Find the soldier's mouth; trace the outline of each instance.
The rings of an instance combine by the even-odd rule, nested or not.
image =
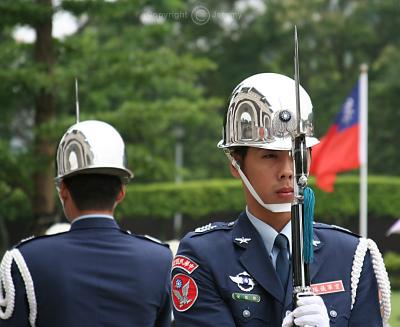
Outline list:
[[[292,198],[293,196],[293,188],[289,187],[285,187],[283,188],[282,188],[277,191],[277,195],[282,198]]]

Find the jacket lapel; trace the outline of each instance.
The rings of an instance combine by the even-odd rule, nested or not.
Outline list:
[[[314,278],[321,267],[324,260],[324,258],[322,258],[320,249],[324,246],[323,241],[322,243],[315,232],[315,228],[314,230],[313,246],[314,250],[314,259],[311,265],[310,266],[310,277],[311,283]]]
[[[293,282],[292,273],[293,275],[292,263],[290,263],[289,278],[288,282],[288,286],[286,290],[284,308],[288,309],[288,308],[291,304],[293,301]]]
[[[311,285],[313,279],[319,270],[321,266],[323,261],[320,254],[319,250],[324,244],[319,240],[318,236],[315,232],[315,229],[314,232],[313,239],[314,259],[310,267],[310,275]],[[293,278],[291,277],[293,273],[292,267],[292,263],[290,266],[290,272],[288,286],[285,298],[285,307],[286,309],[290,309],[290,307],[293,301]]]
[[[239,256],[239,260],[246,269],[249,274],[269,293],[283,305],[285,298],[285,296],[283,288],[274,268],[260,236],[257,231],[248,219],[246,214],[242,213],[239,218],[238,222],[235,226],[232,234],[233,236],[233,242],[240,248],[241,252]],[[246,242],[240,242],[240,239],[247,239],[252,239]]]

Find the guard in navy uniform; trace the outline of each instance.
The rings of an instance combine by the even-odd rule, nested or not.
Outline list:
[[[64,327],[91,326],[139,327],[170,326],[171,316],[170,276],[172,254],[168,247],[151,238],[135,235],[120,229],[113,216],[114,208],[124,199],[127,182],[134,176],[126,166],[124,142],[118,132],[110,125],[99,121],[84,121],[71,126],[61,140],[57,153],[57,189],[66,216],[71,223],[70,231],[49,236],[43,236],[24,241],[6,253],[1,263],[0,326],[16,326]]]
[[[233,91],[224,125],[223,138],[218,146],[224,150],[231,163],[230,168],[233,176],[241,179],[247,205],[237,220],[227,223],[211,223],[188,234],[182,240],[172,266],[172,278],[171,285],[176,326],[225,326],[314,326],[323,327],[366,326],[371,327],[382,326],[382,316],[386,321],[390,312],[390,287],[380,253],[373,241],[364,239],[342,228],[323,224],[314,224],[313,234],[314,261],[310,267],[311,285],[314,295],[301,298],[297,303],[298,307],[293,311],[292,295],[293,291],[291,258],[291,203],[293,199],[293,160],[290,155],[291,145],[290,131],[295,127],[295,83],[291,78],[278,74],[265,73],[252,76],[242,82]],[[307,148],[317,144],[318,140],[313,137],[312,106],[310,98],[304,89],[300,87],[301,108],[309,119],[303,121],[308,130],[306,138]],[[383,307],[379,308],[378,283]]]

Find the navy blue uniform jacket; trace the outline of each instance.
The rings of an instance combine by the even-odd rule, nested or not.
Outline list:
[[[216,326],[220,327],[231,326],[281,326],[286,310],[292,310],[292,278],[285,293],[260,236],[245,214],[243,212],[237,221],[229,223],[216,223],[190,233],[181,241],[177,256],[174,260],[172,286],[176,327],[205,326]],[[353,258],[359,239],[351,233],[329,225],[314,224],[314,263],[310,266],[312,284],[342,281],[343,291],[321,295],[330,316],[330,325],[335,327],[356,326],[366,326],[371,327],[382,326],[378,298],[377,283],[373,271],[369,253],[365,258],[355,303],[351,311],[351,274]]]
[[[70,231],[54,235],[41,237],[21,243],[18,247],[26,262],[33,279],[38,309],[36,327],[131,327],[170,326],[171,316],[170,287],[170,273],[172,254],[168,247],[142,237],[129,234],[121,230],[113,219],[101,218],[87,218],[73,223]],[[28,317],[29,311],[22,279],[13,263],[13,278],[16,289],[16,300],[14,312],[9,320],[0,320],[0,326],[11,326],[20,327],[29,326]]]

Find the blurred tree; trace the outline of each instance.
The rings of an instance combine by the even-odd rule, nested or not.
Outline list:
[[[1,101],[5,105],[4,118],[1,122],[0,132],[2,136],[2,161],[3,167],[10,167],[4,173],[4,177],[1,181],[8,191],[7,196],[2,197],[3,204],[21,192],[25,195],[21,200],[30,199],[30,207],[34,216],[38,219],[52,215],[54,210],[54,198],[50,156],[52,155],[54,146],[45,136],[38,133],[34,126],[38,127],[52,120],[54,116],[54,93],[49,82],[52,78],[52,74],[55,58],[53,51],[52,30],[52,5],[50,0],[37,0],[36,2],[16,1],[3,1],[0,6],[4,16],[1,23],[2,47],[0,56],[2,63],[2,85],[0,93]],[[36,32],[36,40],[33,46],[27,46],[14,41],[12,37],[12,27],[18,24],[32,26]],[[0,215],[6,217],[12,217],[16,210],[1,206],[5,213]],[[24,205],[19,208],[28,207]]]
[[[53,188],[54,188],[52,165],[51,159],[54,155],[54,143],[44,133],[35,133],[33,143],[33,153],[40,164],[33,174],[33,182],[34,186],[32,200],[33,213],[41,225],[40,219],[45,219],[44,223],[47,223],[48,218],[52,218],[55,205]],[[37,7],[43,13],[37,16],[33,24],[36,34],[36,40],[34,44],[34,54],[33,58],[40,72],[48,81],[52,81],[54,67],[56,59],[55,57],[52,34],[52,19],[53,12],[51,0],[36,0]],[[40,86],[35,95],[35,101],[34,126],[39,127],[51,121],[55,118],[55,91],[50,84]]]
[[[400,173],[399,156],[395,141],[399,135],[397,105],[400,101],[399,83],[396,72],[400,69],[399,50],[400,7],[396,1],[365,0],[310,0],[301,2],[293,0],[214,1],[200,2],[179,0],[101,1],[63,1],[51,8],[49,0],[3,0],[0,4],[0,58],[1,70],[0,101],[2,108],[0,154],[0,217],[7,219],[33,215],[55,215],[52,161],[56,144],[68,126],[74,123],[75,109],[74,79],[79,78],[81,119],[100,119],[108,121],[120,131],[127,142],[130,167],[135,173],[135,181],[143,183],[173,181],[176,174],[174,156],[177,129],[183,130],[184,168],[179,172],[186,180],[229,176],[224,155],[214,147],[221,136],[221,124],[230,92],[240,80],[252,74],[267,71],[293,75],[293,24],[298,25],[300,41],[300,67],[301,81],[314,100],[316,135],[323,135],[333,120],[347,94],[357,80],[360,64],[364,62],[370,66],[370,128],[369,149],[370,173]],[[78,31],[65,39],[51,39],[51,17],[62,10],[72,13],[77,17]],[[36,40],[34,44],[21,43],[13,37],[14,27],[23,25],[36,28]]]
[[[397,124],[399,114],[397,108],[400,101],[399,82],[397,76],[400,66],[398,59],[399,48],[400,6],[397,1],[361,0],[331,0],[327,1],[315,0],[302,1],[290,0],[219,1],[209,0],[206,6],[210,14],[210,22],[201,26],[186,22],[183,29],[183,35],[190,35],[189,39],[181,39],[180,46],[200,55],[206,55],[219,67],[204,78],[207,93],[227,98],[231,91],[243,78],[259,72],[275,72],[293,76],[293,38],[294,24],[298,26],[300,45],[300,80],[312,97],[315,110],[315,128],[317,136],[322,136],[332,123],[344,100],[358,79],[360,64],[365,63],[369,65],[369,172],[400,174],[399,157],[395,142],[400,136]]]
[[[72,81],[75,75],[80,79],[80,105],[83,118],[94,118],[103,119],[113,124],[122,134],[128,146],[128,156],[137,182],[173,181],[175,177],[175,155],[176,127],[184,130],[183,138],[185,163],[184,178],[194,179],[210,177],[200,156],[204,151],[209,152],[210,143],[214,149],[218,137],[220,120],[217,109],[223,104],[220,99],[212,96],[204,97],[205,86],[200,82],[200,78],[215,69],[215,65],[209,60],[200,55],[192,55],[189,50],[175,48],[174,41],[182,36],[179,30],[179,21],[169,20],[158,20],[157,14],[183,10],[183,4],[179,1],[169,1],[133,3],[126,1],[96,3],[94,8],[86,11],[85,22],[79,32],[64,41],[58,73],[61,77],[59,91],[61,108],[64,114],[74,114]],[[82,4],[74,1],[69,2],[63,1],[63,7],[78,14]],[[224,161],[222,157],[211,156],[208,165],[216,165]],[[147,23],[142,20],[145,12],[153,14],[152,19]]]
[[[56,213],[54,203],[55,195],[53,181],[54,172],[53,163],[55,146],[68,126],[74,122],[75,110],[74,79],[79,78],[81,119],[100,119],[111,123],[120,131],[127,143],[131,166],[138,182],[173,181],[175,177],[175,155],[176,127],[180,126],[184,131],[183,141],[188,165],[181,174],[186,178],[194,179],[208,177],[200,154],[211,144],[209,134],[219,135],[217,108],[222,102],[216,97],[203,98],[203,88],[198,77],[215,68],[210,60],[194,56],[188,51],[179,51],[173,47],[173,39],[179,37],[175,22],[142,22],[141,15],[148,6],[148,2],[136,3],[125,1],[112,2],[98,1],[63,1],[60,7],[51,7],[47,1],[45,10],[42,2],[33,3],[24,9],[25,1],[2,3],[4,11],[13,17],[3,22],[1,43],[0,60],[7,69],[2,71],[1,102],[6,108],[0,127],[5,154],[0,157],[3,167],[9,167],[2,180],[5,189],[23,194],[30,200],[29,210],[17,212],[16,216],[32,213],[36,219],[44,215],[54,217]],[[80,23],[77,33],[62,40],[51,38],[51,15],[62,10],[68,10],[79,18]],[[13,28],[17,23],[35,26],[36,40],[33,45],[15,42],[12,37]],[[157,4],[160,11],[167,7],[179,8],[179,1]],[[1,207],[7,219],[14,218],[7,214],[9,208],[3,196]],[[223,161],[222,157],[209,160],[210,165],[215,161]],[[22,20],[25,15],[33,18]]]

